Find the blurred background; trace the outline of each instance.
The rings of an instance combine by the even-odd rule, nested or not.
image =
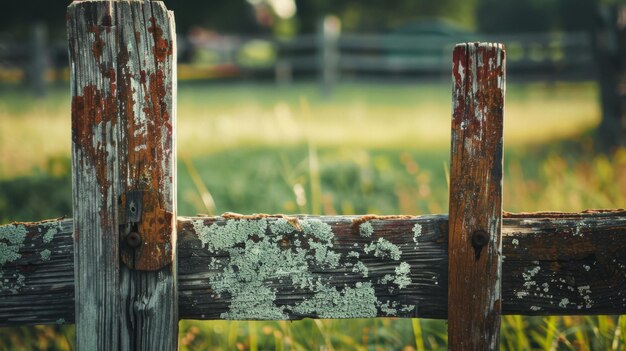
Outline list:
[[[579,211],[590,208],[624,208],[626,198],[626,8],[621,1],[587,0],[338,0],[247,0],[165,1],[167,7],[175,12],[178,36],[178,215],[219,214],[228,211],[243,213],[376,214],[447,213],[451,101],[451,52],[456,43],[470,41],[502,42],[507,46],[508,68],[505,129],[504,209],[508,211]],[[64,17],[68,0],[35,0],[7,2],[0,13],[0,224],[65,216],[71,217],[70,122],[69,72]],[[429,350],[446,348],[445,321],[384,319],[277,322],[180,322],[180,350]],[[626,350],[626,318],[618,316],[568,317],[535,317],[505,316],[502,331],[502,348],[509,350]],[[0,329],[0,350],[73,350],[73,326],[59,325]]]

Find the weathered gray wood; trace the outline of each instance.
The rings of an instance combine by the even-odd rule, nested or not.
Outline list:
[[[258,218],[179,218],[179,277],[181,318],[202,319],[277,319],[374,317],[378,316],[421,317],[446,316],[446,271],[447,267],[445,235],[447,224],[446,217],[433,215],[420,217],[398,216],[380,217],[376,216]]]
[[[176,350],[178,331],[175,253],[175,170],[173,131],[175,118],[175,36],[173,16],[161,2],[141,1],[76,1],[69,6],[67,15],[70,50],[72,93],[72,150],[74,217],[74,240],[77,341],[77,350]],[[128,239],[134,235],[137,239],[133,243]]]
[[[569,315],[626,314],[626,255],[622,252],[626,244],[626,211],[614,212],[505,214],[503,222],[503,249],[502,314]],[[48,324],[63,320],[67,323],[74,323],[74,289],[71,220],[0,226],[0,272],[8,281],[0,280],[0,326],[23,324]],[[411,267],[412,284],[387,296],[391,304],[415,300],[418,304],[418,311],[398,311],[401,316],[415,315],[426,318],[447,318],[447,215],[402,218],[370,219],[374,231],[371,237],[362,237],[353,224],[360,223],[362,217],[310,217],[329,224],[335,236],[332,250],[341,253],[343,262],[350,251],[360,251],[383,236],[402,250],[399,261],[365,255],[358,257],[368,265],[373,265],[368,278],[387,272],[394,274],[399,262],[406,261]],[[229,260],[227,255],[211,253],[202,243],[208,237],[199,235],[207,232],[212,224],[225,225],[228,219],[220,217],[178,218],[180,237],[178,257],[179,265],[179,306],[181,319],[220,319],[222,313],[228,313],[231,302],[229,295],[216,299],[209,289],[215,270],[210,268],[213,259]],[[329,277],[332,285],[336,281],[352,285],[369,280],[353,271],[354,265],[346,270],[321,268],[312,274]],[[277,288],[277,301],[296,301],[311,292],[295,289],[286,279],[282,285],[275,282],[281,278],[277,275],[267,279],[268,285]],[[413,228],[417,222],[423,226],[415,246]],[[385,292],[384,285],[373,281],[374,292]],[[428,279],[430,273],[423,273],[415,268],[424,266],[424,272],[432,272],[437,279]],[[41,258],[47,251],[51,253],[49,262]],[[281,248],[295,250],[293,242]],[[288,314],[287,318],[300,318],[302,315]],[[377,310],[377,316],[389,315],[381,310]],[[299,295],[290,298],[290,293]]]
[[[0,326],[32,324],[74,323],[74,263],[72,232],[73,226],[72,220],[53,220],[34,223],[18,223],[0,226]]]
[[[448,341],[448,347],[452,350],[498,350],[500,329],[502,261],[501,256],[503,123],[505,76],[505,54],[502,44],[482,43],[457,44],[453,54],[453,107],[449,210]]]

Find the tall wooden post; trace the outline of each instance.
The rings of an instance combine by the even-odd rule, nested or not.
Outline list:
[[[480,43],[457,44],[453,56],[453,108],[450,185],[449,228],[448,322],[449,328],[449,350],[498,350],[501,306],[501,279],[502,165],[504,95],[505,87],[505,53],[502,44]]]
[[[176,52],[173,14],[167,10],[161,1],[76,1],[69,6],[67,14],[71,67],[72,97],[72,156],[73,178],[76,324],[78,350],[175,350],[177,346],[178,325],[176,276],[175,187],[175,136]]]

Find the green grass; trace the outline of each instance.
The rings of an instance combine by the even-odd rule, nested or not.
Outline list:
[[[217,214],[227,211],[244,213],[385,214],[447,213],[450,118],[450,85],[433,83],[426,85],[340,85],[331,100],[322,100],[315,85],[296,85],[286,89],[267,85],[222,85],[188,84],[180,87],[178,129],[178,206],[180,215]],[[592,130],[599,120],[596,86],[592,84],[510,84],[507,91],[505,134],[504,207],[507,211],[574,210],[623,207],[626,199],[626,149],[610,154],[597,153],[593,147]],[[18,91],[0,89],[0,222],[70,215],[69,139],[69,96],[65,89],[53,90],[46,100],[34,101]],[[286,322],[217,322],[181,321],[180,326],[180,350],[313,350],[419,350],[446,349],[446,322],[429,320],[360,319]],[[504,316],[502,331],[502,347],[509,350],[618,350],[626,348],[626,320],[615,317],[536,317]],[[73,340],[73,327],[0,328],[0,349],[68,349],[67,340]]]

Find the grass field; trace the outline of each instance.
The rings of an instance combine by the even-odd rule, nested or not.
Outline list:
[[[270,85],[231,84],[227,85],[188,84],[179,87],[178,130],[179,214],[236,212],[240,213],[393,214],[447,213],[451,90],[449,84],[430,83],[423,85],[340,85],[329,100],[321,98],[315,85],[303,84],[281,89]],[[593,130],[600,118],[596,85],[588,83],[518,84],[510,81],[507,92],[505,131],[504,209],[510,211],[575,210],[624,207],[626,196],[626,149],[607,154],[594,151]],[[0,222],[71,215],[69,166],[70,126],[68,89],[54,89],[45,100],[35,101],[19,91],[0,89]],[[183,321],[180,325],[180,350],[417,350],[446,349],[446,327],[443,321],[387,319],[282,322],[207,322]],[[626,319],[615,316],[531,318],[506,315],[502,331],[503,350],[621,350],[626,348]],[[73,336],[73,327],[0,328],[0,350],[68,349]]]

